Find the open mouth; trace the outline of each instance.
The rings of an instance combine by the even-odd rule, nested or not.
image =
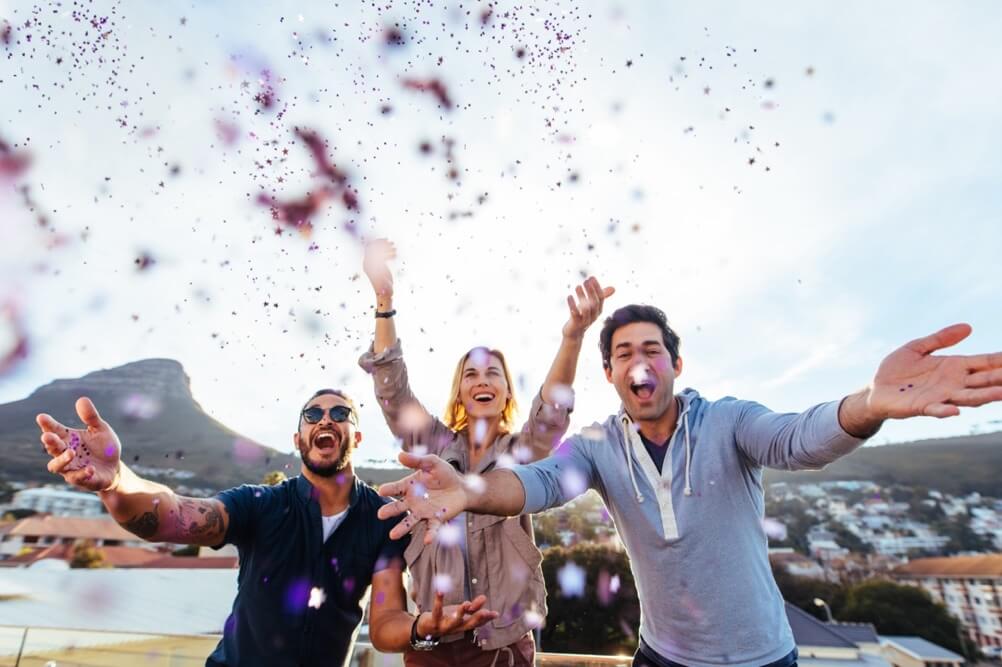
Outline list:
[[[321,450],[333,448],[337,446],[339,442],[339,438],[335,436],[332,432],[322,432],[314,437],[313,444],[316,448]]]
[[[494,394],[487,392],[479,392],[481,393],[474,394],[473,397],[474,400],[480,403],[489,403],[495,398]]]
[[[648,381],[637,383],[631,383],[630,388],[634,395],[643,400],[647,400],[652,397],[656,387],[655,383]]]

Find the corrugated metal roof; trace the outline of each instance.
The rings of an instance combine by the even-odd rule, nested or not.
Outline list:
[[[964,661],[963,657],[938,645],[916,636],[891,636],[881,635],[882,642],[895,646],[917,658],[925,660],[933,659],[937,660]]]
[[[834,648],[858,648],[854,643],[850,641],[831,626],[820,621],[806,612],[788,602],[785,603],[786,612],[797,646],[827,647]]]
[[[130,533],[116,523],[113,519],[105,517],[97,518],[49,516],[33,516],[18,521],[7,533],[12,536],[21,536],[54,537],[78,539],[94,539],[128,541],[140,541],[138,537]]]
[[[869,623],[856,623],[836,622],[827,625],[837,631],[840,635],[857,644],[861,642],[872,643],[879,643],[879,638],[874,625]]]

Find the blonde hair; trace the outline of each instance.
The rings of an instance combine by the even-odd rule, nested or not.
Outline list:
[[[444,422],[451,430],[459,432],[469,427],[469,420],[465,407],[460,398],[460,390],[464,367],[466,362],[474,352],[480,350],[498,359],[508,388],[508,398],[502,410],[499,426],[503,432],[511,432],[513,428],[514,418],[517,412],[517,403],[514,396],[514,388],[510,372],[505,357],[499,350],[482,347],[476,347],[471,349],[459,359],[454,373],[450,398],[444,413]]]

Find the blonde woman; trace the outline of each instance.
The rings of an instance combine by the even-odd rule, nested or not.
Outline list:
[[[388,264],[397,254],[392,243],[382,239],[367,245],[364,268],[376,294],[375,333],[372,348],[360,358],[360,365],[373,376],[375,394],[388,425],[407,452],[418,448],[442,457],[475,484],[477,476],[509,461],[530,462],[546,457],[565,433],[573,403],[572,384],[585,331],[600,315],[604,299],[613,294],[614,288],[603,288],[591,277],[567,299],[570,313],[557,354],[520,430],[515,429],[516,404],[511,374],[501,351],[477,346],[460,357],[454,373],[449,403],[441,420],[432,416],[412,394],[394,322],[393,279]],[[545,590],[540,564],[542,557],[534,542],[529,517],[509,517],[468,514],[455,518],[431,545],[423,544],[424,523],[414,534],[404,556],[412,577],[412,595],[421,612],[486,594],[486,608],[499,613],[498,618],[474,631],[441,637],[412,635],[412,648],[403,655],[406,667],[443,667],[450,664],[472,667],[532,667],[536,651],[531,632],[546,617]]]

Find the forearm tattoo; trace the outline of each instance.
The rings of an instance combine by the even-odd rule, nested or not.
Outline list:
[[[159,525],[159,520],[154,507],[154,511],[148,511],[126,521],[121,524],[125,529],[143,539],[149,540],[158,533]]]
[[[176,525],[179,536],[189,539],[193,538],[216,537],[223,539],[223,519],[222,514],[217,506],[218,501],[187,498],[179,498],[176,519]]]

